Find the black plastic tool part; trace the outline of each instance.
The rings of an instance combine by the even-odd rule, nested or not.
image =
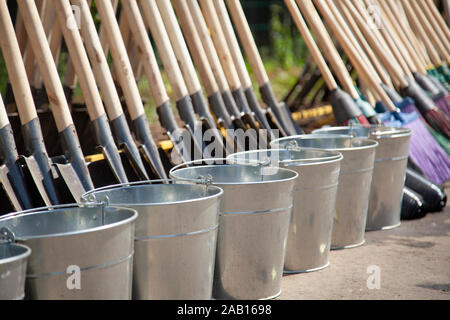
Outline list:
[[[86,164],[84,158],[75,127],[74,125],[71,125],[61,132],[60,133],[60,138],[62,142],[62,147],[64,151],[66,159],[67,159],[77,175],[83,188],[87,191],[94,189],[94,186],[91,178]]]
[[[277,138],[274,132],[272,132],[272,128],[267,120],[266,111],[262,109],[252,88],[247,88],[244,92],[250,109],[254,113],[257,120],[260,124],[262,129],[266,129],[269,140],[273,140]],[[285,128],[282,123],[279,121],[277,122],[281,125],[279,129],[285,132]]]
[[[394,103],[398,103],[402,102],[403,99],[401,95],[395,90],[389,86],[385,85],[386,84],[380,83],[381,86],[388,96]]]
[[[407,169],[406,174],[406,178],[405,185],[417,193],[420,194],[423,199],[424,207],[427,212],[438,212],[442,211],[445,206],[447,202],[447,197],[444,191],[438,186],[428,180],[424,177],[410,169]]]
[[[425,118],[429,112],[436,108],[433,101],[421,87],[414,80],[407,78],[409,86],[403,89],[405,96],[411,97],[415,102],[417,108]]]
[[[263,101],[267,104],[269,108],[274,114],[283,127],[286,135],[295,135],[304,133],[295,121],[293,120],[291,112],[288,110],[285,104],[279,104],[275,97],[275,95],[271,86],[269,82],[259,88]]]
[[[224,138],[218,129],[216,122],[213,117],[210,111],[205,98],[201,90],[191,96],[193,106],[195,111],[200,117],[203,123],[204,127],[203,131],[208,130],[213,130],[209,132],[214,138],[215,143],[218,148],[219,145],[222,150],[220,157],[223,157],[223,152],[233,153],[233,150],[227,150],[224,142]]]
[[[147,118],[145,114],[144,114],[132,121],[132,127],[135,134],[136,139],[141,145],[141,150],[143,150],[145,159],[147,159],[152,169],[157,176],[161,179],[167,179],[168,177],[161,160],[159,156],[159,152],[157,147],[154,141],[150,130],[149,125]]]
[[[404,191],[403,195],[401,211],[401,220],[410,220],[422,218],[427,214],[423,207],[423,200],[421,196],[409,188],[405,187],[403,190]]]
[[[440,91],[430,79],[426,76],[416,72],[416,73],[413,74],[416,81],[419,86],[426,91],[433,97],[438,95],[441,93]]]
[[[146,171],[141,157],[138,149],[132,137],[126,118],[124,114],[111,121],[110,124],[118,145],[122,148],[126,148],[127,152],[129,156],[129,161],[137,175],[141,180],[149,180],[149,177]]]
[[[10,124],[0,129],[0,163],[2,163],[2,171],[6,173],[3,175],[5,180],[1,179],[9,198],[15,209],[19,211],[32,208],[32,201],[27,188],[23,171],[17,161],[18,159],[18,155],[14,139],[14,135]],[[6,183],[8,183],[12,190],[6,189]],[[3,170],[4,167],[7,170]]]
[[[51,163],[46,150],[39,121],[39,119],[35,118],[22,126],[22,133],[24,140],[25,148],[28,154],[35,160],[42,178],[42,183],[45,189],[45,192],[51,204],[60,204],[58,193],[53,182]]]
[[[202,151],[200,146],[196,142],[194,138],[190,136],[190,132],[187,131],[180,128],[177,123],[173,113],[169,102],[165,102],[165,103],[158,107],[157,108],[157,113],[161,124],[167,132],[173,144],[174,149],[177,153],[177,157],[182,159],[185,163],[193,160],[192,155],[196,152],[201,154]]]
[[[114,142],[111,130],[108,121],[106,114],[104,114],[90,123],[93,127],[98,147],[104,155],[106,160],[110,167],[116,177],[118,183],[124,183],[129,182],[125,172],[117,147]]]
[[[338,88],[330,92],[330,100],[337,123],[345,123],[351,119],[356,118],[362,115],[360,110],[350,95],[341,89]]]

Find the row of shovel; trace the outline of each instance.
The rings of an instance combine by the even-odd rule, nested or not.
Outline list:
[[[119,1],[99,1],[94,4],[102,23],[98,32],[91,12],[92,4],[87,0],[60,1],[56,3],[46,0],[34,2],[19,0],[15,30],[6,1],[1,4],[1,25],[4,35],[1,40],[1,49],[9,76],[9,99],[0,108],[2,183],[12,206],[3,210],[10,211],[77,201],[84,192],[109,184],[158,178],[164,179],[175,158],[185,162],[199,157],[210,158],[216,156],[215,151],[209,152],[208,145],[213,142],[228,153],[248,149],[278,137],[302,133],[285,106],[277,101],[274,95],[239,1],[227,2],[236,27],[257,78],[266,108],[261,107],[257,99],[224,1],[178,1],[160,0],[130,1],[122,3],[120,19],[115,18]],[[103,156],[103,161],[86,161],[79,137],[87,134],[76,130],[70,96],[79,81],[89,119],[89,127],[96,145]],[[171,156],[164,155],[154,142],[136,80],[141,71],[149,82],[151,95],[156,105],[159,121],[174,145]],[[48,108],[52,113],[63,155],[50,158],[48,154],[48,137],[43,137],[40,119],[42,101],[48,101]],[[176,120],[149,35],[151,35],[170,84],[182,124]],[[7,113],[18,112],[25,156],[19,156],[15,142],[20,132],[12,132]],[[69,59],[64,82],[60,79],[57,68],[63,40],[68,51]],[[248,140],[244,141],[222,134],[222,129],[249,131]],[[209,142],[204,141],[203,134],[208,128],[211,137]],[[114,68],[109,67],[107,57],[110,52]],[[265,129],[264,134],[258,134],[258,129]],[[205,89],[207,97],[203,94],[202,85]]]

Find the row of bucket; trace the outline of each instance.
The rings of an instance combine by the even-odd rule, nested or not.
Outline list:
[[[282,274],[315,271],[329,266],[329,249],[352,248],[363,244],[365,231],[393,228],[400,224],[400,210],[411,131],[407,129],[376,127],[325,128],[313,134],[285,138],[272,142],[272,149],[233,154],[222,164],[189,163],[173,168],[170,174],[173,180],[155,184],[151,182],[112,186],[92,191],[83,196],[84,204],[41,209],[11,214],[0,219],[0,270],[0,299],[173,299],[269,299],[280,295]]]

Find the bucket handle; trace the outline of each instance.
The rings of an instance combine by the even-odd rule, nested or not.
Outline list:
[[[16,239],[14,232],[10,230],[10,229],[6,227],[2,227],[0,230],[0,244],[7,244],[14,243]]]
[[[103,203],[91,202],[82,202],[84,203],[69,204],[51,205],[49,206],[30,209],[18,212],[14,212],[0,217],[0,221],[2,221],[12,217],[21,216],[23,216],[39,212],[44,212],[49,210],[64,209],[80,207],[98,207],[102,206],[104,210],[105,205]]]
[[[103,204],[107,206],[109,205],[109,198],[106,199],[106,202],[98,201],[94,193],[97,192],[108,190],[116,189],[124,187],[131,186],[151,185],[155,183],[175,183],[181,181],[178,179],[173,179],[167,178],[169,179],[160,179],[141,181],[132,182],[128,182],[120,184],[116,184],[102,187],[86,192],[81,198],[82,203],[96,203]],[[197,182],[200,184],[208,184],[201,179]]]
[[[199,159],[183,163],[176,166],[171,169],[169,173],[170,175],[181,168],[205,162],[208,166],[208,162],[221,161],[225,162],[225,164],[240,166],[249,166],[260,167],[262,171],[266,168],[271,167],[271,163],[270,159],[266,159],[266,161],[261,161],[253,163],[244,164],[236,163],[231,162],[231,159],[225,158],[210,158],[208,159]],[[209,175],[206,177],[200,176],[196,179],[175,179],[178,181],[198,181],[203,184],[213,184],[213,178]],[[263,182],[265,174],[261,174],[261,178]]]

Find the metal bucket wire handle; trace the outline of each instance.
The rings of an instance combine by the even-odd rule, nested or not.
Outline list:
[[[28,215],[39,212],[43,212],[47,210],[54,209],[52,210],[58,209],[62,209],[80,207],[102,207],[102,224],[104,224],[105,206],[103,203],[91,202],[84,202],[86,203],[74,204],[67,204],[53,205],[25,210],[20,212],[14,212],[0,217],[0,221],[8,219],[12,217],[19,217]],[[16,242],[16,238],[14,232],[10,230],[10,229],[6,227],[2,227],[0,230],[0,244],[5,243],[12,243]]]
[[[171,169],[170,172],[171,174],[179,169],[200,163],[211,161],[222,161],[226,164],[245,166],[255,166],[256,168],[258,165],[261,169],[261,182],[265,181],[264,179],[266,175],[263,170],[269,168],[271,163],[270,159],[267,159],[267,161],[263,161],[252,163],[246,164],[242,164],[234,163],[230,162],[230,159],[224,158],[210,158],[208,159],[199,159],[183,163],[176,166]],[[207,177],[199,176],[197,180],[206,182],[206,185],[214,183],[213,178],[210,174]],[[186,179],[186,181],[191,181],[197,179]],[[180,180],[179,178],[175,180]]]
[[[97,192],[121,188],[127,186],[153,185],[156,183],[173,184],[180,181],[177,179],[157,179],[153,180],[140,181],[132,182],[128,182],[120,184],[116,184],[102,187],[88,192],[82,196],[80,200],[84,203],[96,203],[101,204],[105,206],[109,206],[110,202],[109,197],[106,195],[104,196],[105,198],[101,200],[97,199],[97,198],[94,192]],[[211,185],[212,181],[211,182],[206,179],[198,179],[198,182],[194,183],[189,181],[190,183],[195,184],[202,184],[206,186]],[[205,193],[205,197],[206,195],[207,187]]]
[[[3,244],[10,244],[15,242],[15,235],[10,229],[6,227],[2,227],[0,230],[0,245]]]

